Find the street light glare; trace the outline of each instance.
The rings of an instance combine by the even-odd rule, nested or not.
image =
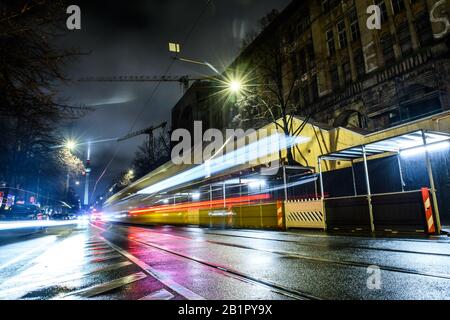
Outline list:
[[[73,151],[76,147],[77,143],[73,140],[67,140],[65,144],[65,146],[68,150]]]
[[[242,85],[239,81],[235,80],[233,80],[232,82],[231,80],[230,86],[230,90],[235,93],[237,93],[241,91]]]

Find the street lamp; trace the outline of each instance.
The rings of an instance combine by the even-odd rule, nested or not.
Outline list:
[[[77,142],[71,139],[70,139],[66,141],[64,145],[69,151],[71,151],[75,150],[76,146],[77,146]]]
[[[242,89],[242,83],[240,81],[236,80],[232,80],[228,85],[229,85],[229,90],[234,93],[240,93]]]

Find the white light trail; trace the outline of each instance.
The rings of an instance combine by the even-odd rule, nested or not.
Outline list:
[[[181,173],[164,180],[138,191],[138,194],[153,194],[185,183],[204,178],[231,168],[247,163],[252,163],[259,159],[275,154],[282,150],[292,147],[294,145],[310,141],[310,138],[302,137],[289,137],[282,134],[276,134],[259,140],[220,157],[210,160],[203,164]]]
[[[76,224],[79,222],[69,221],[48,221],[44,220],[42,221],[31,221],[9,222],[1,222],[0,225],[0,231],[11,230],[23,229],[28,228],[51,227],[56,226],[62,226],[67,225]]]

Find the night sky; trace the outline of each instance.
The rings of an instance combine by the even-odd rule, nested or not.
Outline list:
[[[69,32],[68,36],[63,39],[63,45],[76,47],[91,54],[82,57],[67,67],[67,77],[74,79],[89,76],[147,75],[163,75],[171,61],[171,55],[168,51],[168,42],[182,42],[190,28],[204,7],[207,0],[135,0],[131,1],[72,1],[80,6],[82,14],[82,30]],[[141,129],[159,123],[164,120],[170,121],[170,111],[183,93],[178,83],[163,83],[152,100],[149,99],[156,83],[72,83],[62,88],[61,95],[68,104],[92,106],[97,110],[78,120],[64,124],[63,131],[66,136],[76,138],[80,141],[114,138],[127,134],[135,123],[134,130]],[[288,4],[290,0],[213,0],[184,47],[181,56],[206,61],[223,68],[236,57],[245,34],[256,27],[258,20],[274,8],[281,10]],[[130,166],[135,152],[145,138],[141,137],[120,143],[116,158],[104,178],[97,188],[98,192],[103,192],[119,172]],[[117,141],[94,145],[91,156],[93,168],[91,187],[110,160],[118,146]],[[206,67],[176,62],[170,71],[169,75],[201,75],[210,73]],[[82,156],[83,150],[77,155]],[[142,109],[142,115],[138,116]]]

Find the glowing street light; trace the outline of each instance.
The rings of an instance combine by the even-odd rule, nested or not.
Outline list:
[[[231,92],[235,93],[239,93],[242,89],[242,85],[240,81],[236,80],[232,80],[229,84],[229,88]]]
[[[64,145],[67,149],[71,151],[75,150],[75,149],[77,145],[76,141],[72,140],[67,140]]]

